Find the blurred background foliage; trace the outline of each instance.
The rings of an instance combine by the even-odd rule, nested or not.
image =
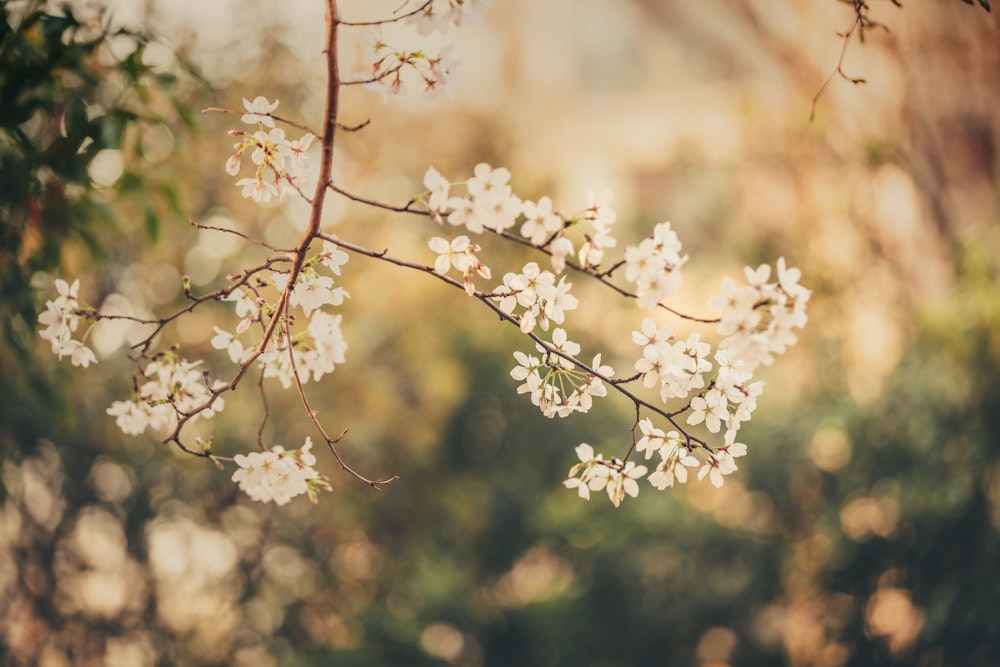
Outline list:
[[[180,275],[208,290],[255,253],[222,234],[192,230],[187,220],[237,228],[280,245],[297,236],[304,208],[292,200],[263,210],[242,200],[223,168],[234,118],[193,113],[207,106],[239,107],[242,96],[279,98],[283,113],[317,125],[322,101],[321,2],[123,2],[103,13],[82,2],[71,11],[28,1],[0,4],[0,192],[4,399],[0,404],[0,663],[18,665],[923,665],[995,665],[1000,659],[1000,200],[1000,40],[995,16],[958,2],[871,6],[871,19],[888,26],[851,45],[843,67],[864,86],[833,79],[809,123],[810,100],[836,65],[852,6],[838,2],[518,0],[494,3],[482,24],[452,35],[461,62],[454,100],[428,105],[345,90],[343,123],[372,119],[369,129],[340,137],[337,181],[357,193],[401,203],[418,191],[427,164],[458,180],[481,160],[509,167],[522,197],[550,195],[567,210],[581,207],[587,190],[612,186],[624,243],[670,218],[691,257],[678,307],[697,313],[723,276],[783,255],[800,268],[813,292],[811,321],[798,347],[763,374],[769,387],[746,436],[751,453],[721,491],[700,483],[662,495],[648,489],[616,510],[601,498],[585,504],[559,485],[581,440],[610,453],[627,449],[630,414],[613,398],[587,417],[549,422],[512,390],[510,352],[525,345],[460,295],[358,256],[345,267],[347,363],[312,393],[314,404],[331,430],[350,427],[342,450],[361,471],[401,477],[377,494],[320,463],[335,485],[318,505],[261,506],[239,496],[225,474],[147,439],[121,437],[103,409],[131,388],[121,346],[137,332],[111,326],[91,335],[102,363],[70,373],[32,334],[34,313],[54,277],[80,277],[86,302],[137,312],[165,312],[180,299]],[[432,226],[334,201],[325,224],[347,238],[423,261]],[[635,352],[627,341],[641,314],[610,300],[570,321],[582,343],[609,348],[621,372]],[[255,440],[261,407],[248,385],[210,425],[221,454],[242,451]],[[274,393],[267,440],[295,447],[311,432],[294,400]],[[221,309],[188,318],[169,332],[190,355],[228,363],[206,345]],[[345,16],[364,20],[395,8],[396,2],[344,1]],[[357,43],[346,42],[345,71],[357,60]]]

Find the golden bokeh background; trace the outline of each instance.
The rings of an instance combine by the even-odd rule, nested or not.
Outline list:
[[[612,452],[628,449],[629,407],[611,398],[591,416],[551,423],[513,394],[510,352],[527,346],[464,296],[387,264],[352,256],[341,281],[353,298],[342,308],[349,360],[310,397],[331,431],[350,428],[342,448],[352,466],[401,479],[376,495],[321,460],[335,487],[315,508],[301,498],[280,510],[237,498],[226,474],[141,438],[121,437],[103,409],[131,386],[120,346],[137,332],[107,328],[97,368],[67,372],[41,353],[29,362],[62,392],[64,408],[44,427],[20,416],[5,428],[0,551],[0,659],[18,665],[656,665],[992,665],[999,656],[1000,618],[992,601],[1000,590],[1000,281],[1000,33],[995,15],[960,3],[870,3],[874,26],[844,51],[843,72],[867,81],[856,86],[835,74],[853,14],[850,3],[755,0],[495,0],[480,22],[428,39],[430,52],[452,41],[459,66],[452,98],[426,105],[416,94],[387,102],[357,86],[344,89],[341,121],[370,125],[338,136],[337,184],[363,196],[401,205],[420,190],[429,164],[457,182],[482,160],[511,170],[516,193],[576,211],[590,190],[613,189],[619,244],[636,242],[657,222],[670,219],[690,257],[676,308],[698,315],[725,275],[784,256],[813,291],[809,324],[790,353],[762,373],[768,387],[746,436],[751,454],[722,490],[696,483],[662,496],[648,489],[613,512],[601,498],[583,504],[559,485],[581,439]],[[116,1],[107,14],[115,25],[138,26],[162,38],[146,55],[157,67],[174,68],[176,51],[200,69],[209,84],[182,77],[176,91],[194,107],[236,107],[259,94],[282,101],[278,112],[316,127],[324,94],[321,2]],[[66,243],[61,266],[94,304],[160,314],[179,301],[181,273],[204,291],[261,254],[226,235],[192,230],[182,217],[168,215],[155,245],[132,233],[105,237],[114,252],[96,269],[82,244]],[[304,205],[291,200],[261,209],[240,198],[224,170],[234,117],[205,113],[190,132],[174,125],[136,131],[146,161],[136,166],[112,150],[91,166],[93,179],[110,190],[126,169],[142,169],[176,183],[185,215],[289,245],[304,227]],[[341,237],[415,261],[430,262],[425,240],[441,231],[422,218],[393,215],[335,198],[323,223]],[[580,280],[582,309],[570,319],[579,340],[628,364],[641,313]],[[255,387],[245,386],[208,427],[225,455],[256,439],[261,409]],[[267,439],[293,448],[311,433],[294,396],[271,395]],[[184,348],[209,355],[212,319],[230,316],[222,307],[199,310],[171,331]],[[398,0],[343,0],[342,17],[366,21],[397,9]],[[360,62],[360,30],[345,28],[341,54],[345,76]],[[422,43],[410,29],[391,25],[385,39],[412,48]],[[485,249],[494,267],[525,259],[519,249]],[[125,227],[136,210],[108,195]],[[27,416],[40,410],[20,389],[15,403]]]

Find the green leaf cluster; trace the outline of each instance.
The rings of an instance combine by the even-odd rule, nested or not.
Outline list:
[[[29,281],[34,272],[56,268],[67,246],[82,243],[87,255],[99,258],[107,251],[102,234],[129,232],[129,226],[116,220],[109,194],[128,194],[141,199],[146,234],[150,241],[157,238],[159,222],[153,194],[162,197],[168,210],[179,212],[176,196],[168,184],[151,184],[143,172],[129,170],[129,158],[142,157],[139,130],[157,125],[170,126],[176,117],[187,126],[191,124],[190,113],[176,93],[177,75],[146,64],[146,52],[152,41],[147,35],[127,29],[110,29],[102,15],[81,20],[68,5],[54,12],[33,4],[17,12],[8,4],[0,5],[0,300],[26,323],[35,319]],[[126,168],[109,193],[95,183],[90,170],[96,156],[107,149],[121,151]]]

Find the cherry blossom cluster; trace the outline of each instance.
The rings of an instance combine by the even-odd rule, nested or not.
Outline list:
[[[251,499],[262,502],[273,502],[278,505],[286,505],[292,498],[306,493],[312,502],[317,502],[317,494],[320,489],[327,490],[331,488],[326,477],[320,475],[312,466],[317,462],[311,451],[312,441],[307,437],[302,447],[296,450],[287,451],[279,445],[266,450],[245,455],[239,454],[233,458],[238,468],[232,475],[232,479]]]
[[[445,275],[453,268],[462,274],[463,287],[470,296],[475,294],[475,287],[473,281],[474,273],[486,279],[491,277],[491,270],[479,260],[475,253],[481,250],[480,246],[471,242],[468,236],[462,235],[457,237],[450,242],[442,237],[432,237],[428,243],[429,248],[438,255],[434,263],[434,271],[441,275]]]
[[[405,78],[408,74],[420,82],[423,98],[427,101],[452,94],[452,71],[459,65],[458,61],[450,56],[452,45],[445,46],[434,58],[421,49],[411,50],[401,49],[387,43],[383,37],[382,24],[398,20],[393,19],[376,23],[362,35],[362,71],[357,74],[353,83],[360,83],[367,89],[379,93],[386,102],[390,96],[404,95],[407,91]],[[426,36],[436,31],[446,32],[450,26],[461,27],[466,24],[478,22],[481,15],[491,4],[493,0],[425,0],[417,8],[403,14],[407,23],[414,25],[419,35]]]
[[[663,222],[656,225],[652,234],[637,245],[627,247],[623,258],[625,266],[624,276],[627,281],[634,284],[638,305],[644,308],[655,308],[659,302],[675,293],[681,285],[681,274],[680,269],[687,260],[687,255],[681,255],[682,247],[676,233],[672,230],[669,222]]]
[[[680,402],[681,408],[671,411],[654,410],[675,427],[666,431],[654,425],[650,418],[639,419],[636,425],[642,437],[633,437],[632,451],[651,459],[655,456],[659,459],[647,481],[659,491],[687,481],[689,468],[698,468],[697,479],[707,478],[716,488],[723,485],[725,477],[738,470],[735,459],[746,455],[747,445],[736,440],[740,427],[751,418],[764,387],[763,381],[751,381],[757,365],[773,363],[774,357],[796,341],[794,330],[804,327],[809,291],[798,284],[799,270],[786,268],[783,258],[777,261],[778,281],[769,284],[770,265],[744,269],[748,285],[739,289],[731,279],[723,279],[722,294],[711,298],[708,305],[722,312],[715,321],[717,332],[724,336],[714,353],[697,331],[679,339],[670,325],[658,326],[653,317],[644,318],[641,329],[632,333],[632,341],[642,347],[642,355],[633,365],[644,389],[656,390],[661,403]],[[607,487],[603,477],[613,480],[622,475],[633,480],[646,475],[621,464],[615,459],[594,458],[590,447],[578,451],[581,462],[572,468],[564,485],[578,490],[582,497],[589,497],[589,491],[606,488],[616,506],[623,496],[617,486]],[[681,427],[675,417],[687,412],[686,425],[703,428],[713,435],[724,431],[722,444],[714,446]],[[630,484],[621,487],[630,496],[636,488]],[[601,466],[609,468],[610,472],[600,472]]]
[[[605,461],[602,454],[595,454],[592,446],[582,442],[575,450],[580,461],[570,469],[569,477],[564,484],[567,488],[576,489],[581,498],[589,499],[591,490],[597,492],[604,490],[615,507],[619,506],[625,495],[636,497],[639,492],[638,480],[646,476],[648,470],[646,466],[615,458]]]
[[[747,284],[741,287],[728,277],[722,281],[722,294],[713,297],[708,304],[720,312],[720,320],[717,326],[718,333],[725,336],[718,346],[729,351],[733,359],[741,360],[750,371],[760,364],[772,364],[776,354],[781,354],[798,340],[794,330],[803,328],[807,322],[806,306],[811,292],[798,283],[802,273],[796,268],[787,268],[783,257],[776,262],[776,282],[768,282],[771,277],[771,266],[764,264],[755,269],[747,267],[744,271]]]
[[[567,259],[576,253],[583,268],[595,268],[601,265],[605,248],[614,247],[617,243],[610,230],[618,215],[610,206],[611,192],[588,193],[586,208],[573,216],[555,209],[550,198],[544,196],[537,201],[523,201],[512,191],[510,171],[503,167],[495,168],[485,162],[475,165],[472,178],[465,180],[465,196],[451,196],[452,184],[431,166],[425,174],[424,184],[428,189],[425,202],[432,218],[441,224],[446,218],[450,225],[463,227],[475,235],[489,231],[503,233],[521,223],[519,229],[521,236],[534,246],[545,248],[550,256],[553,270],[558,274],[565,270]],[[578,251],[569,235],[571,231],[580,237]]]
[[[511,377],[523,383],[517,388],[517,394],[529,393],[532,402],[547,417],[565,417],[575,412],[586,412],[591,409],[594,397],[607,396],[607,390],[601,378],[610,377],[615,373],[610,366],[601,363],[601,353],[595,356],[591,365],[595,372],[581,370],[573,360],[580,351],[580,345],[568,339],[565,329],[557,328],[553,331],[551,344],[536,344],[536,350],[542,354],[541,358],[517,351],[513,354],[518,363],[510,372]]]
[[[88,366],[97,361],[94,352],[81,341],[73,337],[81,322],[94,313],[91,309],[82,308],[78,300],[79,280],[75,280],[70,286],[65,280],[58,279],[54,282],[58,293],[57,298],[46,302],[44,311],[39,315],[38,322],[46,327],[38,332],[40,337],[50,342],[52,351],[61,359],[65,356],[69,356],[73,366]]]
[[[327,307],[340,305],[349,293],[333,282],[350,256],[334,244],[325,240],[319,253],[304,262],[293,288],[288,288],[289,272],[258,270],[255,281],[223,291],[217,298],[233,304],[239,320],[232,333],[215,324],[211,346],[224,351],[232,362],[243,366],[256,360],[264,379],[275,377],[285,390],[295,382],[318,381],[345,361],[346,345],[341,328],[342,315],[329,312]],[[179,424],[213,416],[224,409],[222,393],[228,386],[224,381],[214,380],[202,361],[190,361],[171,348],[155,354],[133,377],[134,390],[129,400],[115,400],[107,410],[123,433],[130,435],[177,429]],[[329,486],[311,467],[315,459],[306,446],[294,452],[285,452],[279,447],[246,455],[238,455],[233,459],[240,468],[234,478],[252,499],[282,504],[304,492],[315,498],[316,491]],[[136,318],[100,313],[80,306],[77,295],[80,284],[56,280],[58,295],[39,316],[40,323],[48,326],[39,335],[53,341],[53,351],[61,356],[79,354],[80,345],[70,337],[84,317],[97,319]],[[274,318],[289,326],[279,326],[263,345],[260,336]],[[282,315],[276,296],[288,292],[288,316]],[[300,310],[307,324],[293,328],[294,308]],[[89,348],[81,366],[96,361]],[[211,446],[201,443],[207,453]]]
[[[307,152],[315,137],[312,133],[307,133],[297,140],[288,140],[282,128],[276,126],[272,114],[278,106],[278,101],[271,102],[263,96],[257,96],[252,102],[244,98],[243,102],[246,112],[241,117],[241,122],[258,127],[253,133],[238,129],[229,130],[230,136],[239,140],[234,145],[235,152],[226,163],[226,172],[235,177],[240,172],[244,155],[248,152],[255,168],[253,177],[241,178],[235,185],[242,188],[242,196],[260,203],[267,203],[274,197],[282,197],[289,188],[300,189],[301,173],[308,168]]]
[[[341,330],[342,316],[323,310],[323,306],[340,306],[349,295],[343,287],[335,285],[334,277],[320,274],[316,267],[324,267],[337,276],[341,276],[341,268],[349,259],[348,254],[332,243],[325,241],[321,252],[307,261],[290,293],[289,302],[291,307],[300,308],[308,322],[305,328],[290,332],[292,327],[279,327],[274,335],[262,349],[257,359],[265,378],[276,378],[285,390],[292,386],[297,370],[300,382],[316,381],[333,372],[338,364],[345,364],[347,345]],[[223,300],[234,302],[237,316],[241,318],[233,333],[214,325],[215,336],[210,341],[214,348],[226,351],[231,361],[240,364],[247,363],[260,342],[245,343],[245,339],[265,330],[271,317],[278,316],[275,305],[261,296],[263,288],[272,287],[279,294],[286,290],[289,280],[288,272],[272,271],[269,277],[260,277],[254,293],[236,287]]]
[[[305,384],[319,381],[345,363],[347,346],[339,307],[351,296],[339,282],[350,252],[423,273],[462,291],[520,332],[534,349],[514,351],[513,379],[544,416],[564,418],[593,410],[595,400],[615,393],[636,408],[630,441],[622,441],[622,456],[606,456],[582,442],[564,485],[585,499],[602,490],[615,506],[639,493],[641,479],[661,491],[694,477],[721,487],[748,450],[738,435],[755,410],[765,384],[753,374],[792,346],[805,322],[810,291],[799,284],[801,273],[781,259],[773,266],[746,267],[744,285],[727,278],[708,303],[712,316],[696,317],[677,312],[665,302],[682,287],[682,269],[689,260],[670,222],[661,222],[636,243],[619,248],[610,191],[591,191],[577,211],[558,209],[548,196],[525,200],[514,191],[510,170],[480,162],[463,181],[452,182],[431,166],[423,175],[424,190],[401,207],[353,194],[333,183],[333,131],[360,131],[366,124],[345,128],[336,117],[338,87],[361,84],[392,96],[404,91],[403,74],[414,72],[423,80],[426,98],[449,90],[454,63],[443,50],[436,58],[391,47],[382,38],[381,25],[406,20],[424,35],[475,19],[489,3],[484,0],[429,0],[404,4],[394,19],[353,23],[337,19],[335,0],[328,0],[328,86],[323,136],[274,114],[279,103],[262,96],[243,100],[243,109],[240,120],[256,129],[229,131],[237,141],[225,167],[245,197],[260,205],[286,195],[302,197],[310,206],[309,224],[293,250],[280,250],[238,231],[195,225],[217,233],[230,233],[272,252],[262,264],[232,272],[220,288],[197,297],[186,282],[183,290],[190,303],[167,317],[151,319],[97,312],[78,303],[79,282],[55,281],[57,295],[39,316],[40,334],[58,355],[84,367],[96,361],[95,354],[74,336],[83,320],[122,319],[153,327],[151,335],[134,346],[133,396],[114,402],[107,411],[126,435],[158,430],[186,453],[236,465],[232,480],[253,500],[283,504],[304,493],[313,499],[330,484],[314,468],[311,439],[292,452],[263,443],[267,386],[296,389],[308,421],[344,471],[375,489],[396,479],[368,479],[348,466],[336,447],[346,432],[331,438],[309,401]],[[341,196],[383,211],[424,215],[430,229],[457,228],[453,238],[427,233],[428,264],[409,260],[321,230],[326,195]],[[251,369],[258,375],[263,409],[257,451],[226,458],[197,438],[200,449],[185,444],[185,425],[223,410],[223,393],[235,389]],[[600,350],[584,355],[571,321],[582,307],[603,307],[581,301],[572,289],[579,280],[594,281],[646,311],[622,332],[638,348],[613,364],[629,371],[619,376]],[[230,373],[228,381],[210,369],[213,361],[188,361],[174,347],[153,351],[165,326],[211,301],[232,305],[230,326],[214,321],[209,344]],[[361,37],[366,49],[366,74],[350,82],[339,81],[336,32],[340,26],[372,28]],[[492,244],[513,243],[537,257],[519,259],[490,290],[482,286],[495,275],[488,263]],[[324,149],[310,197],[303,190],[309,150],[316,139]],[[254,169],[252,177],[238,178],[247,155]],[[285,126],[306,132],[299,140],[286,139]],[[705,336],[714,328],[716,347]]]
[[[214,388],[208,384],[208,375],[201,369],[202,361],[191,362],[180,356],[172,349],[157,355],[135,378],[136,387],[132,397],[128,400],[115,401],[107,410],[108,414],[115,417],[117,426],[127,435],[139,435],[150,429],[154,430],[175,426],[178,416],[190,415],[192,420],[199,417],[210,418],[224,409],[224,398],[213,394],[212,389],[220,386],[217,380]]]
[[[649,475],[650,483],[659,490],[687,480],[687,467],[699,466],[698,478],[708,477],[716,487],[737,468],[734,461],[746,448],[735,440],[741,426],[750,419],[765,383],[751,379],[758,365],[769,364],[795,340],[795,330],[805,326],[809,291],[798,285],[799,271],[786,268],[783,257],[777,264],[778,280],[770,283],[771,266],[745,269],[747,285],[739,287],[728,277],[722,284],[723,294],[710,299],[709,307],[719,312],[717,318],[701,320],[714,323],[722,339],[714,351],[698,330],[679,337],[671,326],[647,316],[631,338],[642,350],[634,364],[635,376],[617,379],[598,353],[589,368],[577,360],[582,346],[569,339],[565,328],[557,327],[548,341],[536,337],[537,356],[517,351],[511,376],[521,384],[517,387],[549,418],[590,411],[594,398],[607,395],[607,383],[621,390],[638,381],[645,390],[655,390],[662,409],[633,397],[637,407],[645,406],[671,422],[670,438],[645,418],[636,422],[643,429],[643,439],[633,439],[633,449],[650,457],[659,452],[660,462]],[[548,196],[535,201],[522,200],[512,189],[510,171],[481,162],[464,185],[465,195],[452,195],[453,184],[432,167],[424,174],[425,193],[418,197],[434,221],[460,227],[469,232],[518,239],[508,231],[518,227],[523,242],[548,254],[553,268],[542,270],[536,262],[528,262],[519,273],[506,272],[503,283],[486,296],[526,334],[549,329],[550,321],[560,325],[580,305],[563,273],[568,267],[608,284],[647,310],[656,309],[682,286],[681,269],[688,259],[670,222],[661,222],[639,244],[626,246],[621,258],[606,268],[606,250],[618,244],[611,231],[617,216],[610,204],[610,192],[589,193],[584,210],[572,216],[554,207]],[[436,268],[440,274],[452,266],[464,271],[466,291],[473,296],[472,266],[485,278],[490,271],[471,254],[469,237],[463,234],[451,242],[436,236],[431,245],[439,254]],[[623,486],[616,483],[614,458],[574,466],[568,485],[578,489],[606,488],[620,502]],[[684,424],[717,434],[724,430],[722,445],[713,446],[675,421],[685,413]],[[638,468],[628,467],[627,480],[640,477]],[[612,282],[617,271],[628,288]],[[573,232],[583,239],[578,249],[574,249]],[[655,448],[649,438],[660,438]]]
[[[386,102],[390,96],[401,95],[407,93],[404,75],[408,72],[413,73],[422,83],[423,97],[427,102],[442,96],[451,96],[452,72],[458,65],[458,61],[450,57],[451,46],[446,46],[434,58],[419,50],[410,51],[397,49],[384,41],[380,25],[364,34],[364,72],[358,75],[357,82],[362,83],[365,88],[379,93]]]
[[[561,325],[565,320],[565,312],[575,310],[579,304],[578,299],[570,293],[573,284],[566,282],[566,276],[561,276],[557,284],[553,272],[540,268],[536,262],[527,262],[519,273],[507,272],[503,278],[503,284],[494,289],[492,298],[501,310],[512,317],[517,321],[522,332],[529,333],[537,326],[547,332],[551,321]]]

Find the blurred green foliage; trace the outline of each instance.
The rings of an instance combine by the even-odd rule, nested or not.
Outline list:
[[[107,30],[100,15],[80,21],[68,5],[51,12],[39,3],[0,6],[0,249],[0,298],[4,311],[3,339],[22,348],[35,312],[30,280],[34,272],[58,268],[66,248],[82,244],[91,256],[100,260],[114,247],[114,236],[144,233],[148,242],[156,242],[162,214],[181,215],[177,194],[171,182],[157,179],[144,161],[140,130],[159,125],[170,127],[180,121],[190,129],[192,119],[184,102],[173,94],[179,75],[146,64],[149,36],[125,29]],[[104,151],[118,151],[125,168],[110,189],[95,184],[92,171],[94,160]],[[134,220],[122,220],[124,197],[134,199],[142,213]]]
[[[63,397],[38,369],[22,362],[34,355],[37,295],[31,280],[41,272],[79,271],[84,266],[100,265],[128,244],[157,242],[162,219],[179,217],[183,213],[174,182],[147,158],[157,131],[169,138],[176,127],[191,129],[193,119],[182,96],[182,79],[200,81],[196,70],[179,57],[167,69],[148,63],[148,50],[157,44],[148,35],[128,29],[110,29],[104,15],[85,8],[86,18],[78,18],[71,6],[30,2],[0,4],[0,372],[16,398],[0,404],[0,423],[15,430],[13,425],[48,420],[37,404],[50,402],[58,412]],[[17,451],[31,437],[11,437],[9,431],[0,443],[0,451]]]

